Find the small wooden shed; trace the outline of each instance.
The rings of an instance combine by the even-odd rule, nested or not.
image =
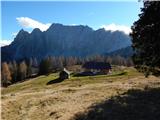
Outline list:
[[[61,71],[59,75],[59,79],[64,80],[65,79],[69,79],[70,77],[70,73],[67,69],[66,71],[66,68],[64,68],[63,71]]]

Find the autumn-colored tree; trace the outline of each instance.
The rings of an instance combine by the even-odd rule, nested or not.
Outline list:
[[[8,66],[11,74],[12,79],[11,82],[13,82],[13,78],[14,70],[12,62],[9,62]]]
[[[5,61],[4,63],[2,63],[1,69],[2,81],[1,82],[2,86],[3,86],[7,87],[10,83],[11,85],[11,78],[12,80],[11,75],[11,73],[8,65]]]
[[[63,68],[64,64],[64,57],[58,57],[56,61],[57,65],[57,70],[61,70]]]
[[[25,62],[26,61],[22,61],[19,65],[18,70],[18,80],[24,80],[26,78],[27,74],[27,66]]]
[[[126,65],[129,67],[134,65],[132,59],[131,58],[127,58],[126,61]]]
[[[106,56],[105,62],[112,64],[112,59],[109,55],[107,58]]]
[[[76,64],[77,62],[77,61],[76,57],[74,57],[70,56],[72,57],[67,57],[65,60],[65,66],[71,66]]]
[[[104,62],[104,57],[101,55],[95,55],[95,57],[94,55],[92,59],[95,61],[100,62]]]

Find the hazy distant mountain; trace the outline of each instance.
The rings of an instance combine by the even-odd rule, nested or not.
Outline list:
[[[110,32],[112,31],[107,31],[103,29],[94,30],[91,28],[87,26],[80,25],[76,26],[68,26],[60,24],[52,24],[49,29],[43,32],[41,31],[37,28],[32,31],[32,33],[29,33],[23,30],[23,29],[19,31],[19,32],[12,43],[8,46],[2,47],[2,61],[15,59],[16,60],[33,57],[40,58],[42,58],[46,56],[82,56],[80,57],[96,54],[102,54],[112,52],[114,51],[131,45],[131,41],[129,36],[124,33],[120,31]]]
[[[105,54],[108,56],[117,56],[117,55],[127,58],[127,57],[131,57],[132,56],[134,52],[131,46],[127,46],[129,47],[122,48],[112,52]]]

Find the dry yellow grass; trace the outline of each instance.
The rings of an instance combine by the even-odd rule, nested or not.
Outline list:
[[[127,74],[118,75],[110,76],[103,76],[83,77],[81,78],[73,77],[69,80],[66,80],[60,83],[50,85],[46,85],[47,82],[57,77],[57,74],[53,74],[46,77],[44,76],[39,77],[33,80],[26,81],[26,82],[13,85],[7,88],[2,89],[2,120],[68,120],[72,118],[76,113],[85,111],[88,107],[92,105],[100,102],[118,94],[121,94],[129,89],[136,88],[140,88],[142,89],[147,86],[150,87],[155,87],[160,86],[160,79],[156,77],[152,76],[145,78],[142,74],[138,73],[132,68],[123,69]]]

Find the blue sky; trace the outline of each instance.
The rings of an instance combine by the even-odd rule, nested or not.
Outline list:
[[[51,23],[61,23],[65,25],[78,25],[80,24],[89,26],[96,30],[97,29],[102,27],[106,27],[106,29],[119,29],[123,28],[127,30],[128,30],[127,27],[130,28],[134,21],[138,19],[138,15],[140,12],[140,7],[142,7],[142,2],[130,2],[122,1],[116,2],[112,1],[100,2],[88,2],[82,2],[84,1],[78,2],[67,2],[63,1],[59,2],[53,1],[44,2],[46,1],[38,2],[34,2],[30,1],[26,2],[10,1],[11,2],[3,1],[1,4],[2,11],[1,15],[2,25],[2,40],[13,40],[13,39],[18,31],[23,28],[25,30],[31,32],[34,28],[38,26],[43,31],[47,29]]]

